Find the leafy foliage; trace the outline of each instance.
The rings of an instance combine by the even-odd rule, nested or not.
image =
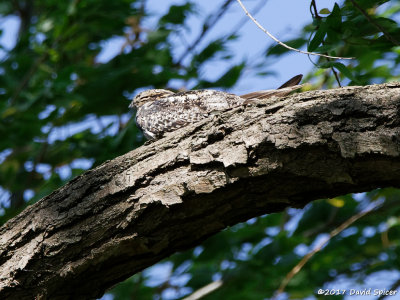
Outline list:
[[[398,65],[398,48],[400,44],[400,29],[396,21],[399,11],[398,1],[353,1],[344,1],[343,5],[334,4],[333,9],[323,8],[318,12],[317,1],[312,0],[310,7],[313,19],[313,23],[304,27],[302,36],[286,42],[289,45],[299,48],[306,45],[308,51],[323,53],[335,56],[355,58],[346,65],[338,62],[328,61],[324,58],[319,58],[315,63],[316,67],[324,69],[331,69],[341,72],[337,79],[348,79],[344,81],[351,85],[355,84],[362,85],[380,83],[400,78],[396,69]],[[314,78],[319,80],[316,87],[332,87],[337,80],[328,72],[321,74],[320,69],[316,69],[316,71],[309,74],[308,79]],[[266,50],[267,58],[289,52],[278,45],[274,45]]]
[[[0,3],[1,17],[19,16],[20,24],[17,43],[12,50],[6,50],[0,66],[0,193],[0,224],[4,223],[27,205],[45,196],[85,170],[140,146],[144,141],[127,110],[130,97],[145,87],[166,88],[232,88],[249,68],[259,74],[268,74],[262,67],[254,68],[246,61],[234,62],[229,43],[240,38],[236,32],[223,34],[207,43],[200,43],[215,21],[235,1],[225,1],[215,14],[206,17],[197,44],[187,46],[179,58],[177,52],[182,49],[180,34],[193,28],[188,19],[199,12],[195,2],[172,5],[164,15],[155,16],[147,9],[145,0],[96,1],[92,0],[53,1],[49,0],[26,1],[18,0]],[[209,299],[263,299],[273,295],[292,268],[331,231],[373,201],[384,201],[380,208],[359,220],[333,239],[302,268],[285,289],[286,297],[292,299],[315,297],[317,288],[350,288],[356,285],[363,287],[368,280],[387,273],[387,288],[398,278],[399,262],[400,226],[399,212],[400,192],[394,189],[382,189],[359,196],[349,195],[333,199],[324,199],[310,204],[303,210],[290,209],[285,212],[253,219],[224,231],[192,250],[177,254],[167,260],[132,277],[109,292],[116,299],[177,299],[217,279],[223,280],[223,286],[204,298]],[[400,29],[396,21],[400,12],[400,1],[347,1],[324,8],[317,8],[317,1],[311,1],[312,23],[304,27],[300,35],[286,44],[298,48],[306,46],[307,50],[354,58],[350,61],[333,61],[318,57],[315,69],[305,79],[314,83],[314,88],[331,87],[339,80],[347,84],[367,84],[384,82],[399,78]],[[261,67],[289,52],[280,46],[272,46],[265,50],[267,56],[258,61]],[[213,80],[203,74],[206,65],[219,61],[231,65]],[[122,41],[118,54],[108,60],[100,60],[104,45],[115,39]]]

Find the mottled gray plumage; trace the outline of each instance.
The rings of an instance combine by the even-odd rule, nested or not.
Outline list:
[[[143,131],[145,136],[149,139],[156,139],[161,137],[164,133],[173,131],[187,125],[201,120],[213,113],[242,105],[245,105],[255,100],[264,99],[274,96],[284,96],[288,94],[292,91],[299,88],[298,84],[303,75],[297,75],[284,84],[277,90],[265,90],[239,96],[224,92],[213,90],[198,90],[175,93],[167,90],[159,89],[148,90],[140,93],[135,97],[129,107],[137,108],[136,119],[136,123]]]

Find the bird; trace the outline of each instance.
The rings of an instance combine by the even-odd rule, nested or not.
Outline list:
[[[254,101],[267,99],[275,96],[282,97],[301,87],[299,84],[302,78],[301,74],[293,77],[275,90],[262,90],[238,96],[230,93],[214,90],[191,90],[177,93],[164,89],[152,89],[141,92],[134,97],[128,108],[136,108],[136,116],[135,120],[138,127],[142,130],[145,137],[150,140],[155,140],[161,138],[167,133],[204,119],[221,111],[240,106],[249,104]]]

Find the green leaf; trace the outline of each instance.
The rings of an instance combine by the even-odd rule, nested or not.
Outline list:
[[[313,52],[323,41],[326,34],[326,25],[323,23],[321,23],[320,27],[319,27],[314,36],[310,42],[308,46],[308,51]]]
[[[331,14],[326,18],[326,23],[329,27],[334,29],[336,30],[340,30],[342,21],[341,9],[337,3],[335,3],[334,7]]]
[[[330,14],[331,12],[328,8],[324,8],[320,10],[319,13],[320,14]]]
[[[182,5],[172,5],[169,9],[168,13],[161,18],[160,20],[160,24],[164,24],[168,23],[177,25],[179,24],[183,24],[185,19],[189,14],[189,13],[193,12],[194,7],[192,3],[188,2],[186,4]]]

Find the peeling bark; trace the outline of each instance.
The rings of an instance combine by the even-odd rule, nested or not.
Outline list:
[[[190,248],[226,227],[259,215],[281,211],[287,206],[300,207],[315,199],[391,186],[400,187],[400,83],[307,92],[231,110],[179,130],[162,139],[134,150],[85,173],[30,207],[0,228],[0,299],[88,299],[102,296],[106,289],[177,251]]]

